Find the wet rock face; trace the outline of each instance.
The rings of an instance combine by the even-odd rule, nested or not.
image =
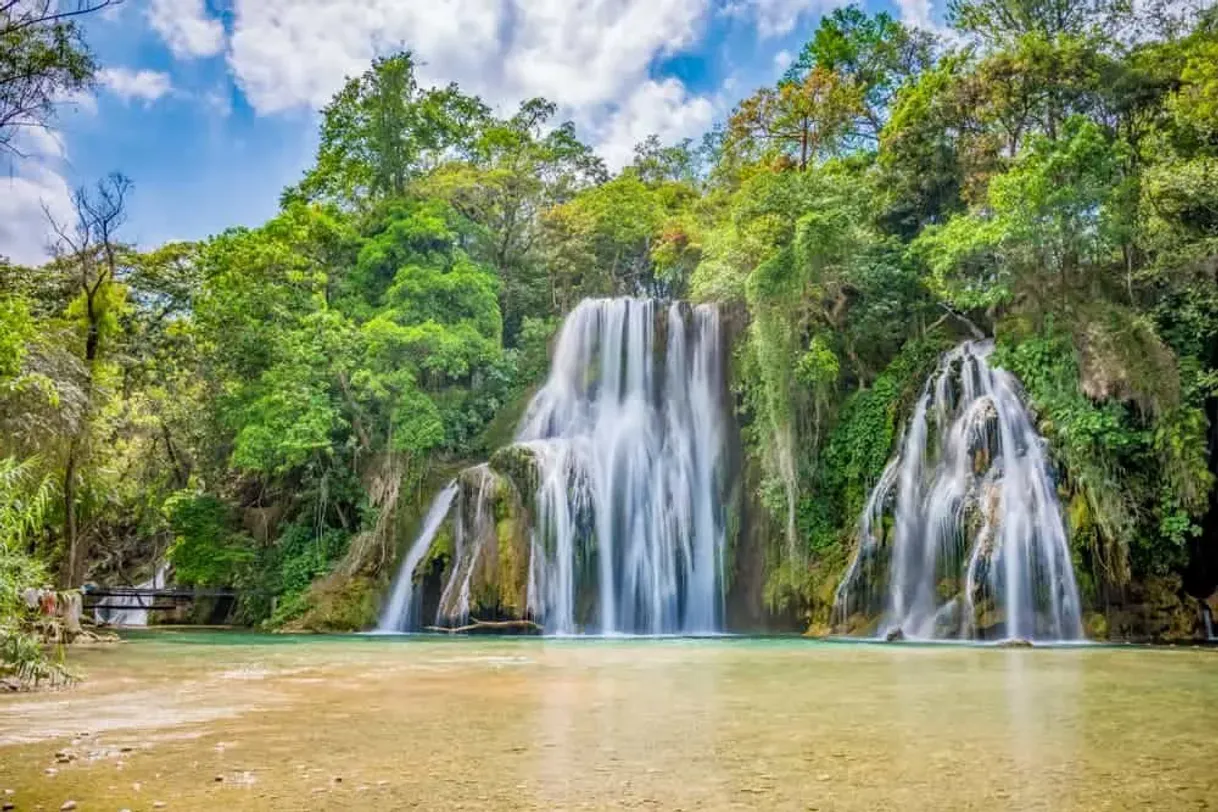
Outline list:
[[[1147,642],[1162,642],[1200,640],[1205,637],[1204,622],[1198,601],[1185,594],[1180,576],[1173,574],[1164,576],[1153,576],[1130,583],[1123,600],[1108,607],[1106,614],[1108,638]]]

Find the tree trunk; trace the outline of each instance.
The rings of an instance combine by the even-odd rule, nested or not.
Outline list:
[[[65,516],[65,529],[67,552],[67,558],[61,577],[62,585],[68,589],[77,587],[83,578],[83,552],[77,525],[76,506],[76,471],[77,441],[75,437],[70,444],[63,482],[63,493]]]
[[[809,126],[806,117],[803,123],[801,135],[801,149],[800,170],[805,171],[807,166],[809,143]]]

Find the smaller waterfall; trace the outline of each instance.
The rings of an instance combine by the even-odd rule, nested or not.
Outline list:
[[[871,493],[859,524],[857,552],[837,592],[834,619],[836,627],[853,634],[879,618],[878,634],[899,633],[910,638],[969,638],[1000,636],[1033,639],[1079,639],[1082,635],[1080,601],[1057,497],[1042,438],[1035,431],[1014,376],[988,364],[992,342],[968,342],[946,354],[918,400],[895,459],[891,461]]]
[[[458,481],[458,494],[455,518],[453,522],[454,550],[448,578],[441,596],[436,618],[436,625],[462,626],[470,620],[471,586],[478,567],[486,563],[484,553],[495,534],[493,506],[491,502],[498,479],[486,463],[462,471]]]
[[[1201,612],[1207,641],[1218,641],[1218,637],[1215,636],[1212,617],[1212,612],[1208,604],[1203,601],[1201,604]]]
[[[420,562],[427,553],[439,529],[447,515],[458,490],[457,481],[452,481],[434,499],[425,516],[419,534],[407,552],[395,581],[389,602],[383,611],[377,629],[382,632],[403,632],[411,630],[414,589],[414,572]]]
[[[94,615],[96,622],[117,626],[148,626],[148,609],[152,603],[152,598],[137,596],[115,596],[105,600],[112,608],[96,609]],[[166,586],[169,563],[161,562],[156,567],[152,578],[136,585],[137,589],[158,589]]]

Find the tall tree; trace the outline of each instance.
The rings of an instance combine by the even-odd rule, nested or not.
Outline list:
[[[898,89],[933,64],[936,38],[925,30],[907,27],[884,12],[869,16],[857,6],[851,5],[834,10],[823,18],[813,37],[803,48],[799,56],[786,72],[785,81],[799,82],[818,68],[833,72],[856,89],[859,95],[857,118],[852,124],[850,135],[872,145],[876,144]]]
[[[408,182],[434,167],[451,152],[466,152],[489,111],[480,100],[461,93],[455,84],[442,88],[420,89],[414,71],[414,59],[408,51],[388,57],[378,58],[362,76],[350,79],[322,112],[321,140],[315,165],[296,188],[289,190],[285,196],[332,200],[348,204],[360,199],[399,196],[405,191]]]
[[[77,18],[112,5],[116,0],[78,0],[74,3],[51,0],[0,0],[0,151],[19,152],[13,142],[24,129],[46,127],[54,112],[55,102],[65,94],[85,88],[92,79],[95,65],[82,37]]]
[[[121,257],[126,248],[118,241],[118,232],[127,219],[126,203],[133,184],[125,177],[116,172],[98,183],[93,191],[83,186],[74,195],[76,222],[70,225],[58,222],[47,212],[56,238],[54,267],[70,281],[75,291],[84,331],[82,354],[86,375],[84,412],[70,440],[65,459],[62,482],[66,556],[61,579],[66,586],[78,586],[84,576],[88,552],[87,535],[81,532],[78,520],[78,496],[83,467],[88,455],[90,421],[98,401],[98,370],[105,324],[114,303],[111,294],[122,270]]]
[[[740,103],[728,121],[727,146],[728,151],[757,157],[776,156],[791,162],[801,170],[806,170],[811,160],[834,151],[847,133],[849,125],[862,108],[862,95],[859,89],[830,69],[817,66],[798,79],[786,79],[775,88],[764,88]]]

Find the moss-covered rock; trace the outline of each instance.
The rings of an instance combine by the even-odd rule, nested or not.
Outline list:
[[[496,450],[489,459],[489,465],[491,470],[509,480],[524,503],[531,503],[536,492],[539,482],[539,475],[536,458],[533,449],[526,445],[512,444]]]
[[[376,622],[377,598],[382,583],[366,576],[335,573],[323,579],[314,582],[300,598],[295,617],[282,625],[281,631],[340,632],[358,631],[372,626]]]
[[[1084,627],[1086,636],[1090,639],[1100,641],[1109,639],[1109,624],[1106,615],[1100,612],[1089,612],[1084,619]]]

